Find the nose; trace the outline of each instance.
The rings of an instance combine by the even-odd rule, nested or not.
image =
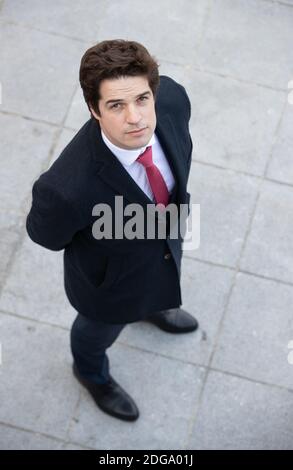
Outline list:
[[[127,111],[127,122],[130,124],[136,124],[140,121],[141,117],[141,115],[138,109],[134,106],[129,106],[128,110]]]

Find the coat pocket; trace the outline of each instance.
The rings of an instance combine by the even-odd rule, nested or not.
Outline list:
[[[122,261],[121,257],[119,257],[109,256],[104,277],[102,281],[98,283],[96,287],[99,289],[107,289],[115,285],[119,278],[122,270]]]

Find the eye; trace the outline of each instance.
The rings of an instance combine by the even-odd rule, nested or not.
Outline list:
[[[142,96],[138,99],[141,101],[147,100],[150,98],[147,96]]]
[[[118,109],[120,107],[121,103],[116,103],[112,105],[111,104],[111,109]]]

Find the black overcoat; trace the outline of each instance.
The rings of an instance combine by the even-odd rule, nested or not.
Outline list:
[[[127,323],[137,321],[156,311],[180,306],[182,302],[180,282],[182,251],[182,236],[174,239],[168,235],[170,227],[167,223],[167,233],[165,239],[135,239],[130,240],[126,238],[98,239],[93,236],[93,225],[98,217],[93,215],[93,207],[101,203],[109,204],[115,213],[115,195],[123,196],[123,204],[138,203],[144,209],[152,202],[129,175],[122,165],[103,142],[98,122],[92,116],[77,133],[54,162],[34,183],[32,189],[32,205],[26,220],[26,228],[31,240],[50,250],[64,250],[64,285],[66,294],[72,306],[80,313],[91,318],[97,318],[109,323]],[[161,76],[155,103],[157,122],[155,131],[168,160],[176,182],[170,201],[178,204],[189,204],[190,195],[186,190],[191,161],[192,143],[189,131],[189,121],[191,112],[190,101],[183,86],[166,76]]]

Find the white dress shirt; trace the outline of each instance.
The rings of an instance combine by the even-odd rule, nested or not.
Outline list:
[[[143,153],[148,146],[152,145],[152,151],[153,163],[157,166],[161,173],[167,186],[169,192],[170,194],[175,184],[175,181],[170,167],[166,157],[157,137],[154,133],[147,145],[141,148],[132,150],[123,149],[113,144],[106,136],[101,129],[101,133],[103,140],[106,145],[117,158],[136,183],[149,198],[155,203],[154,195],[147,176],[145,167],[140,163],[136,161],[139,155]]]

